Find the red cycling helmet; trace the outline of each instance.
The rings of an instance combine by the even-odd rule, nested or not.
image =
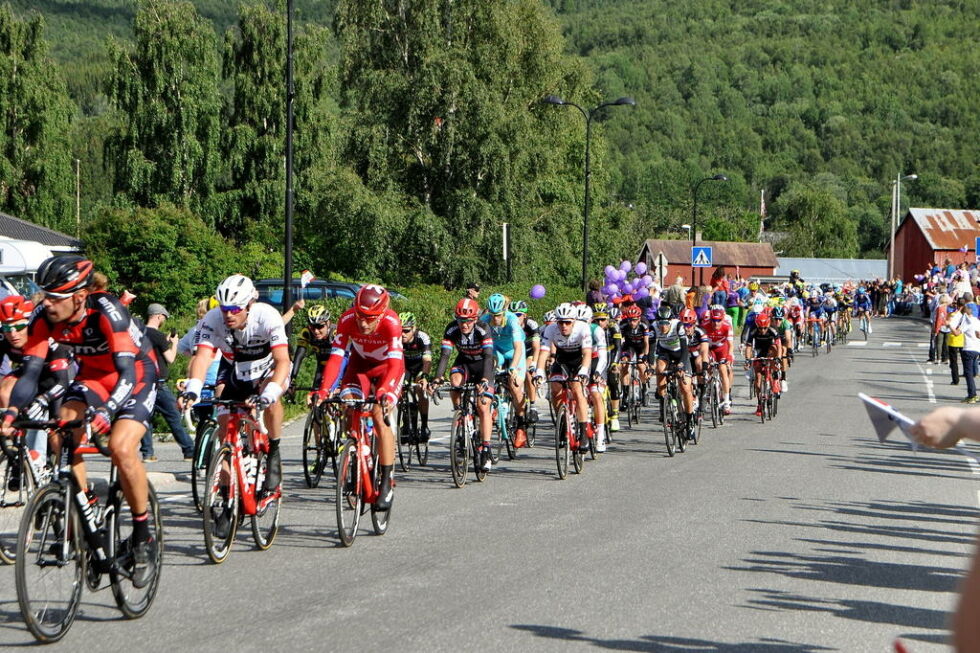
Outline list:
[[[0,322],[11,322],[23,320],[29,318],[35,307],[33,303],[20,295],[9,295],[0,302]]]
[[[712,309],[710,312],[710,320],[724,320],[726,313],[723,309]]]
[[[689,308],[684,308],[680,313],[679,318],[681,323],[686,326],[692,326],[696,324],[697,320],[697,314],[693,309]]]
[[[372,284],[360,287],[353,303],[356,316],[362,319],[373,319],[382,315],[389,308],[390,297],[388,292],[385,288]]]
[[[766,312],[761,312],[756,315],[755,322],[756,326],[764,329],[769,327],[771,323],[770,320],[770,315]]]
[[[466,320],[476,319],[479,315],[480,311],[479,305],[475,300],[468,298],[464,298],[459,300],[455,308],[455,317]]]
[[[624,318],[629,319],[637,318],[641,317],[641,310],[638,306],[634,305],[630,305],[623,308],[621,313]]]

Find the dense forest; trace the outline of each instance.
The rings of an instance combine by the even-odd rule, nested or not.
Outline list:
[[[634,253],[643,237],[681,237],[680,225],[690,220],[695,182],[720,172],[730,180],[702,186],[697,207],[706,239],[757,239],[761,193],[767,200],[766,231],[783,234],[776,248],[791,256],[881,256],[886,242],[891,183],[897,174],[918,173],[918,180],[903,185],[903,206],[980,207],[980,114],[971,107],[971,87],[980,59],[966,28],[980,24],[976,3],[901,0],[672,3],[658,0],[386,0],[382,2],[296,0],[296,263],[326,274],[399,283],[500,280],[500,226],[512,225],[515,274],[538,281],[576,279],[583,198],[584,120],[573,108],[541,104],[540,98],[553,93],[587,108],[627,95],[637,104],[597,111],[592,134],[593,261],[597,269],[607,260]],[[284,178],[285,30],[284,1],[12,0],[0,7],[0,210],[84,237],[88,248],[117,279],[184,305],[227,269],[276,274],[280,268]],[[83,198],[79,225],[74,210],[76,159]]]

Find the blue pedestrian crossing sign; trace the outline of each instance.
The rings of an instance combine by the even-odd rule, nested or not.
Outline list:
[[[712,246],[692,246],[692,267],[712,267]]]
[[[980,237],[977,237],[976,239],[974,251],[977,262],[980,262]]]

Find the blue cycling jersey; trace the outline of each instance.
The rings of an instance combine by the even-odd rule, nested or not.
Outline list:
[[[493,340],[495,351],[508,357],[513,357],[516,342],[525,342],[525,335],[517,317],[514,313],[507,311],[502,325],[496,326],[492,324],[493,317],[488,314],[481,316],[481,321],[486,325],[490,332]]]

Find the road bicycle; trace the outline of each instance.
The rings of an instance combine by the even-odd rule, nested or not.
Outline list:
[[[459,406],[454,412],[450,436],[450,465],[453,481],[456,487],[461,488],[466,484],[468,461],[472,459],[476,479],[481,482],[486,478],[487,472],[483,467],[482,458],[482,442],[476,422],[479,418],[476,409],[476,396],[478,391],[475,383],[467,383],[461,386],[451,386],[448,390],[460,393]]]
[[[571,391],[569,378],[565,377],[558,381],[560,388],[554,400],[556,404],[557,423],[555,434],[555,442],[556,460],[559,478],[563,480],[567,478],[569,459],[571,459],[575,473],[581,473],[584,466],[584,455],[580,445],[580,437],[577,431],[576,423],[577,409],[577,399],[575,393]],[[587,381],[579,376],[578,381],[584,385]],[[593,441],[592,433],[587,433],[586,437]]]
[[[508,372],[497,372],[495,379],[495,390],[494,397],[491,407],[491,415],[493,419],[492,448],[492,464],[498,463],[501,451],[505,448],[509,459],[514,460],[517,456],[517,449],[513,437],[517,421],[510,394],[509,387],[511,376]]]
[[[860,318],[859,323],[861,332],[862,332],[864,341],[868,341],[869,329],[870,324],[867,310],[859,309],[860,314]]]
[[[846,345],[852,328],[850,313],[850,309],[846,307],[842,307],[839,313],[837,332],[837,344]]]
[[[711,420],[713,429],[724,424],[724,411],[722,407],[722,399],[720,363],[714,360],[705,363],[704,378],[699,397],[698,413],[706,413]],[[699,428],[697,440],[700,441],[701,437]]]
[[[397,444],[400,468],[403,472],[407,472],[412,464],[413,451],[419,465],[423,466],[427,464],[429,452],[428,440],[421,437],[421,430],[419,424],[419,405],[416,395],[415,390],[422,387],[420,383],[407,381],[403,386],[398,405],[398,435]]]
[[[755,357],[752,362],[762,362],[761,369],[757,373],[761,376],[758,394],[759,406],[762,408],[760,418],[763,423],[767,420],[771,420],[777,415],[780,386],[780,359],[771,357]]]
[[[139,618],[149,610],[158,590],[164,544],[158,501],[152,484],[148,482],[148,510],[154,573],[138,584],[134,582],[135,560],[131,541],[132,531],[130,513],[115,464],[111,464],[111,453],[99,437],[94,437],[87,420],[75,420],[70,422],[15,420],[13,428],[47,430],[59,444],[58,464],[53,480],[34,494],[25,508],[18,532],[15,572],[18,603],[28,629],[39,642],[50,643],[62,639],[71,627],[79,607],[83,585],[94,591],[105,588],[102,577],[106,576],[117,606],[127,619]],[[80,485],[72,469],[71,462],[74,454],[87,455],[100,453],[110,458],[107,496],[91,498]],[[72,430],[84,426],[86,435],[81,444],[75,446]]]
[[[17,436],[9,438],[0,435],[0,562],[13,565],[15,560],[18,528],[26,505],[38,487],[42,487],[50,481],[52,472],[43,456],[37,451],[27,446],[27,438]],[[46,432],[34,430],[36,438],[47,438]]]
[[[303,465],[304,479],[308,488],[318,487],[328,463],[334,475],[337,475],[340,435],[342,418],[340,410],[334,405],[320,402],[309,410],[304,426],[303,439]]]
[[[209,558],[216,564],[222,563],[229,554],[239,526],[249,517],[254,541],[257,548],[264,551],[271,547],[278,532],[282,497],[281,486],[269,492],[264,491],[264,481],[268,474],[269,440],[263,420],[263,410],[257,397],[247,401],[214,399],[214,405],[228,408],[227,421],[218,450],[213,455],[208,469],[203,520],[204,539]]]
[[[622,395],[620,405],[620,413],[626,415],[627,427],[631,429],[635,426],[639,426],[640,407],[644,404],[646,391],[645,383],[641,379],[637,360],[628,360],[622,362],[628,369],[627,379],[622,388]]]
[[[663,429],[668,454],[671,458],[677,452],[684,453],[688,431],[686,415],[681,409],[682,401],[678,376],[679,368],[676,363],[670,362],[663,373],[666,378],[666,385],[662,399]]]
[[[817,357],[820,352],[822,337],[822,324],[820,318],[809,317],[807,318],[808,326],[809,340],[811,347],[811,353],[812,357]]]
[[[360,517],[370,508],[375,535],[385,535],[390,523],[391,507],[385,510],[377,510],[376,503],[380,496],[380,441],[373,423],[372,409],[378,402],[374,399],[348,398],[332,398],[325,402],[344,407],[343,439],[337,473],[335,505],[339,538],[344,547],[350,547],[356,538]]]
[[[214,453],[218,449],[219,441],[216,435],[218,424],[214,417],[214,407],[209,399],[190,407],[191,414],[196,416],[197,420],[193,453],[191,463],[191,478],[192,494],[195,507],[199,513],[203,513],[207,471]]]

